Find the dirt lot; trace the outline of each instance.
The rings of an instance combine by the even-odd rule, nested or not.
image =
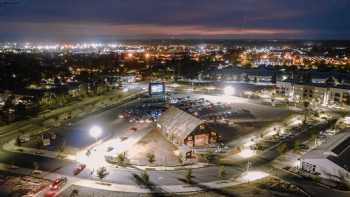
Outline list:
[[[0,196],[16,197],[19,196],[31,196],[46,187],[50,184],[50,181],[42,179],[32,177],[28,176],[20,176],[10,175],[5,173],[1,173],[0,178]]]

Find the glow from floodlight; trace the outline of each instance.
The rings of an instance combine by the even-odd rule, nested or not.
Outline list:
[[[95,139],[99,138],[102,134],[102,128],[98,126],[94,126],[90,128],[89,132],[90,136],[94,137]]]
[[[344,123],[348,125],[350,124],[350,117],[345,117],[344,119]]]
[[[238,155],[243,158],[248,158],[252,157],[256,155],[256,152],[255,151],[250,149],[251,148],[247,148],[243,149],[241,152],[240,151]]]
[[[235,94],[235,89],[233,87],[229,86],[228,86],[224,88],[224,94],[227,96],[233,96],[231,95]]]
[[[244,147],[249,147],[256,144],[255,140],[253,139],[255,138],[252,138],[248,139],[246,143],[245,142]]]
[[[244,173],[242,177],[242,180],[245,181],[253,181],[265,178],[266,177],[270,175],[266,173],[261,171],[249,171],[245,173]]]

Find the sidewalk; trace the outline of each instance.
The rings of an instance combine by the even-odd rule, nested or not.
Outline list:
[[[74,185],[96,189],[118,192],[135,193],[151,193],[154,191],[144,187],[143,185],[131,185],[111,183],[107,182],[84,179],[70,176],[66,176],[68,180],[67,184],[55,195],[57,195],[72,185]],[[164,185],[155,187],[156,191],[160,191],[168,193],[179,193],[196,192],[201,191],[205,188],[217,189],[221,188],[230,187],[249,182],[243,176],[234,180],[229,179],[227,180],[221,180],[209,182],[197,183],[198,186],[194,186],[186,184],[180,185]],[[32,169],[24,168],[20,168],[5,164],[0,163],[0,170],[6,171],[17,174],[24,175],[32,175]],[[64,176],[59,174],[42,171],[41,175],[36,175],[36,177],[50,180],[54,180],[60,177]],[[43,196],[45,192],[49,188],[45,188],[34,196],[40,197]]]
[[[51,151],[46,150],[42,149],[38,149],[26,147],[18,146],[15,145],[15,140],[13,139],[3,145],[3,149],[10,152],[22,153],[23,154],[37,155],[45,157],[59,159],[59,158],[74,161],[76,160],[76,156],[74,155],[62,153]]]
[[[164,166],[138,166],[134,165],[135,168],[142,170],[162,171],[172,171],[179,170],[190,169],[203,168],[211,165],[207,163],[197,163],[195,164],[190,165],[174,166],[170,167]]]

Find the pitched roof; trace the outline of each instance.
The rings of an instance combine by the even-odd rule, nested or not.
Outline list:
[[[178,140],[179,138],[183,140],[195,130],[199,125],[203,123],[203,121],[192,115],[173,106],[170,107],[170,108],[161,115],[158,123],[161,125],[163,132],[165,132],[169,134],[173,134]]]
[[[306,153],[302,158],[321,159],[327,159],[333,162],[339,166],[350,172],[350,131],[346,131],[332,137],[329,141],[323,144],[319,147],[310,151],[310,152]]]

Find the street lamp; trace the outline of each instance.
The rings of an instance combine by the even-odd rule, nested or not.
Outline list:
[[[102,134],[102,128],[98,126],[94,126],[90,128],[89,132],[90,136],[95,138],[96,142],[98,137],[99,138]]]
[[[235,89],[231,86],[228,86],[224,88],[224,94],[227,96],[231,96],[235,93]]]

